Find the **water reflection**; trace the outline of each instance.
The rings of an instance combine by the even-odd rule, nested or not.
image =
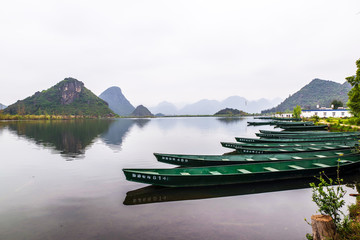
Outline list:
[[[85,153],[85,149],[90,145],[97,136],[108,129],[111,123],[111,120],[72,120],[68,121],[23,121],[7,122],[8,129],[20,136],[33,140],[36,144],[55,149],[59,153],[64,157],[69,159],[69,160],[80,157]]]
[[[225,124],[236,124],[240,122],[245,120],[245,118],[241,117],[220,117],[216,119],[218,120],[218,121]]]
[[[87,148],[93,143],[96,138],[100,136],[105,143],[112,149],[120,149],[123,141],[133,125],[144,128],[150,120],[146,119],[120,119],[116,120],[86,120],[32,121],[8,121],[0,122],[0,132],[4,129],[8,129],[12,132],[20,136],[24,137],[33,141],[37,144],[49,148],[54,149],[56,154],[59,154],[68,160],[72,160],[83,157]]]
[[[107,131],[101,135],[102,140],[112,149],[120,150],[123,142],[129,132],[131,128],[134,124],[138,126],[139,128],[143,128],[148,124],[150,120],[148,119],[119,119],[113,121]]]
[[[175,188],[155,186],[149,186],[127,192],[126,197],[123,203],[125,205],[134,205],[165,202],[178,201],[203,199],[225,197],[243,195],[265,193],[309,188],[309,183],[316,181],[316,178],[305,178],[303,179],[292,179],[284,181],[278,181],[262,182],[242,184],[228,185],[219,186],[197,187]],[[357,171],[344,177],[344,184],[351,184],[360,183],[359,171]]]

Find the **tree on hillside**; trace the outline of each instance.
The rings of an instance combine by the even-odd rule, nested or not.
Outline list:
[[[300,118],[301,114],[301,108],[298,104],[293,110],[293,118]]]
[[[359,87],[360,81],[360,60],[359,58],[356,62],[357,69],[356,74],[356,75],[348,77],[346,79],[350,84],[352,87],[348,94],[349,98],[347,105],[351,110],[354,116],[359,117],[360,113],[360,85]]]
[[[343,107],[343,103],[339,100],[333,100],[331,103],[331,104],[333,107],[333,109],[338,109],[339,107]]]

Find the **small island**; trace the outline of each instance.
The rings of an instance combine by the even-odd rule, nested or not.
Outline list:
[[[236,109],[228,108],[224,108],[226,109],[223,109],[214,114],[216,116],[248,116],[249,114],[243,111]]]

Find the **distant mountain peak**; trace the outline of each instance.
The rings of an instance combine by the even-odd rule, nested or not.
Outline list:
[[[33,114],[38,115],[45,114],[68,115],[106,116],[113,116],[114,114],[108,107],[106,102],[99,98],[84,86],[84,83],[74,78],[69,77],[61,81],[49,89],[38,92],[31,96],[23,100],[20,100],[6,108],[3,112],[13,114]]]
[[[271,109],[263,110],[262,113],[281,112],[288,110],[292,111],[296,105],[300,105],[303,109],[307,109],[316,108],[317,105],[325,107],[330,107],[332,100],[338,100],[346,104],[348,97],[348,93],[351,88],[350,84],[342,84],[328,80],[324,80],[316,78],[309,83],[303,87],[298,91],[290,96],[277,106]]]
[[[153,116],[153,114],[145,107],[146,106],[140,105],[136,107],[134,111],[133,111],[131,115],[134,116],[140,117],[144,117]]]
[[[125,116],[129,115],[133,112],[135,108],[134,107],[126,98],[123,94],[120,88],[121,87],[113,86],[107,89],[102,93],[98,96],[102,99],[108,103],[110,109],[119,115]]]

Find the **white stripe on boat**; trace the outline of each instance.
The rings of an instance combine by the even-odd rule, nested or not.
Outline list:
[[[221,175],[223,174],[217,171],[208,171],[213,175]]]
[[[289,151],[287,150],[283,149],[279,149],[279,151]]]
[[[294,156],[291,158],[296,159],[304,159],[302,157]]]
[[[297,169],[301,170],[299,169],[305,169],[303,167],[295,165],[287,165],[291,168]]]
[[[329,167],[331,166],[321,163],[314,163],[312,164],[320,167]]]
[[[353,161],[347,160],[339,160],[340,163],[349,163],[347,162],[351,163]]]
[[[254,161],[254,159],[248,158],[244,160],[248,161]]]
[[[138,173],[147,174],[160,174],[158,172],[144,171],[138,171]]]
[[[237,169],[238,171],[242,173],[247,174],[248,174],[252,172],[245,169]]]
[[[222,161],[229,161],[229,159],[222,159]]]
[[[294,150],[299,151],[306,151],[304,149],[296,148],[294,148]]]
[[[299,144],[295,144],[295,146],[302,146]]]
[[[334,149],[336,147],[324,146],[324,148],[329,149]]]
[[[278,160],[280,159],[274,158],[268,158],[271,160]]]
[[[321,158],[325,158],[327,156],[321,155],[315,155],[316,157]]]
[[[264,169],[269,171],[274,172],[278,171],[280,170],[270,167],[264,167]]]
[[[184,172],[180,172],[181,175],[190,175],[190,173]]]
[[[309,149],[315,150],[319,150],[319,148],[309,147]]]

